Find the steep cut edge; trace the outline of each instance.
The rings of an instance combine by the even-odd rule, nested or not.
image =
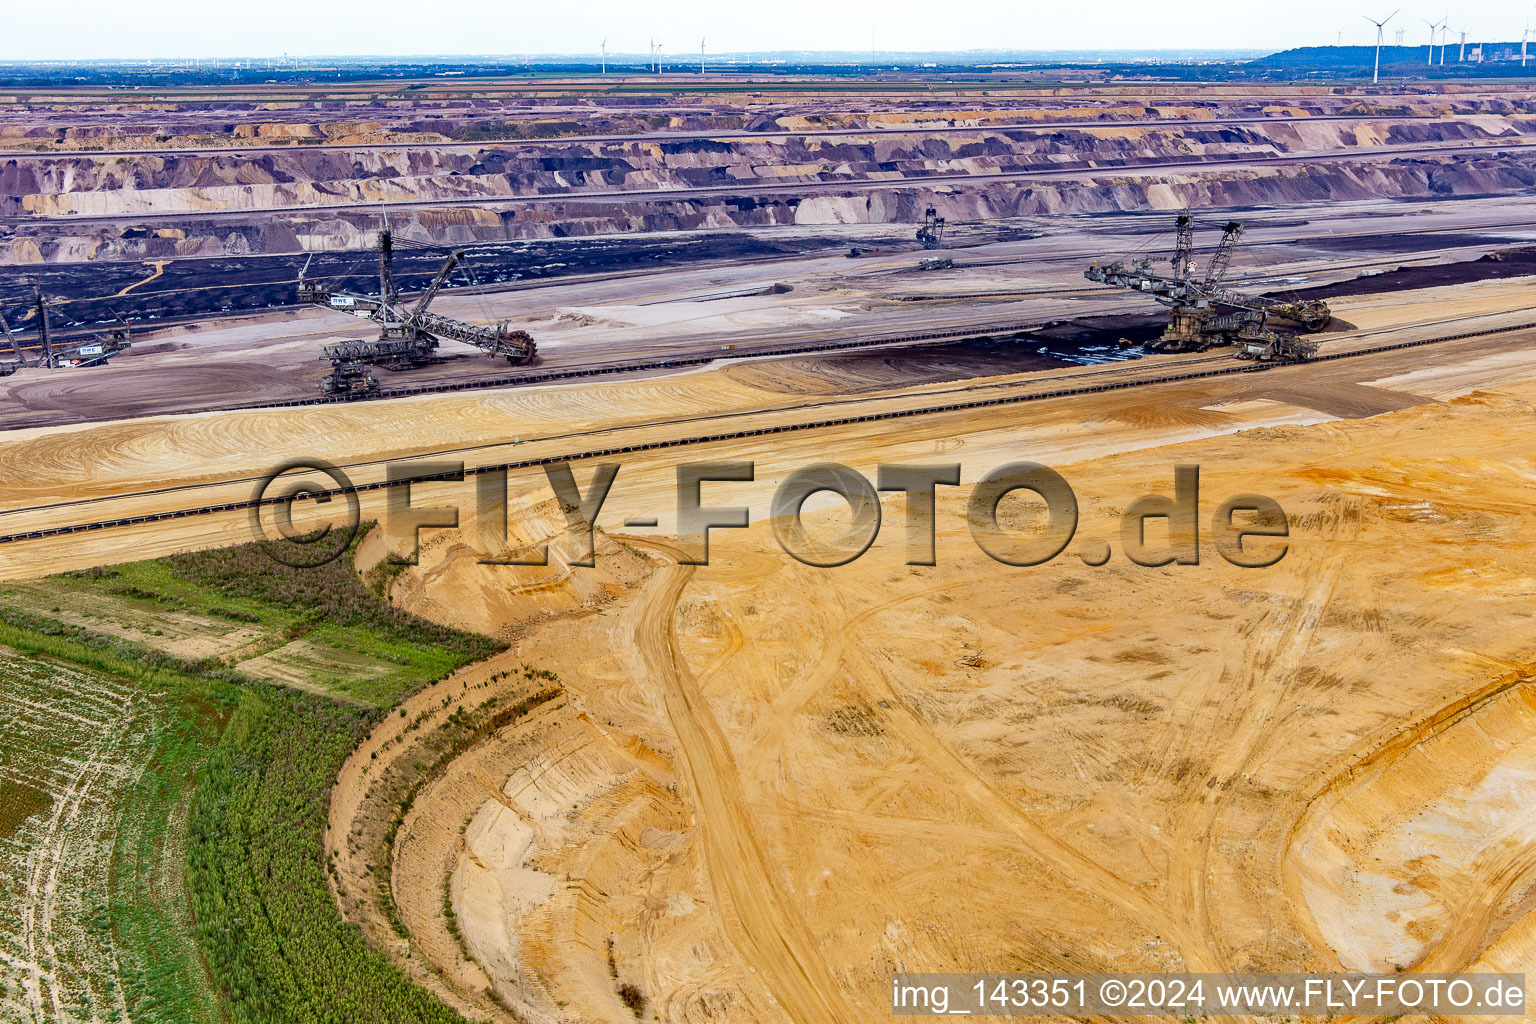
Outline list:
[[[1409,757],[1426,745],[1445,738],[1459,726],[1475,723],[1477,717],[1510,697],[1522,697],[1527,704],[1536,699],[1536,665],[1522,664],[1391,734],[1369,737],[1322,775],[1302,796],[1303,810],[1291,827],[1284,845],[1282,879],[1290,905],[1295,908],[1296,921],[1317,953],[1331,955],[1336,969],[1358,969],[1358,965],[1345,964],[1327,937],[1308,896],[1308,886],[1329,884],[1304,848],[1321,837],[1328,821],[1351,797],[1382,782]],[[1454,965],[1420,963],[1422,969],[1471,970],[1471,961]],[[1436,942],[1427,943],[1426,954],[1433,960]],[[1443,789],[1454,788],[1455,780],[1446,777]],[[1511,932],[1532,923],[1524,920],[1511,928]]]

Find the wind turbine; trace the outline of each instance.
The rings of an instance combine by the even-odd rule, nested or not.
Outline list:
[[[1342,46],[1342,34],[1343,30],[1341,27],[1337,32],[1336,46]]]
[[[601,48],[602,58],[602,74],[606,76],[606,36],[602,41]]]
[[[1426,62],[1427,66],[1432,66],[1434,54],[1435,36],[1439,28],[1439,23],[1425,20],[1425,24],[1430,28],[1430,36],[1428,57]]]
[[[1400,48],[1403,46],[1404,39],[1407,31],[1406,28],[1400,27],[1395,30],[1396,46]]]
[[[1528,19],[1522,35],[1521,48],[1521,66],[1523,70],[1526,66],[1527,56],[1527,40],[1530,34],[1530,29]]]
[[[701,60],[700,65],[700,73],[702,77],[705,73],[705,38],[701,38],[700,49]]]
[[[1460,42],[1460,46],[1458,62],[1465,62],[1465,46],[1468,33],[1466,29],[1459,30]]]
[[[651,37],[650,44],[650,58],[648,62],[648,69],[654,73],[656,61],[656,41]]]
[[[1375,60],[1375,65],[1373,73],[1373,84],[1377,84],[1379,80],[1380,51],[1383,41],[1383,26],[1397,14],[1399,10],[1394,10],[1394,12],[1386,18],[1379,21],[1364,15],[1365,19],[1375,25],[1377,29]]]
[[[1448,28],[1448,12],[1443,18],[1441,24],[1441,48],[1439,65],[1443,67],[1445,62],[1445,54],[1447,46]]]

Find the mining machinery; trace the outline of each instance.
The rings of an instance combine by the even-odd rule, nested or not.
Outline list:
[[[1194,220],[1186,213],[1177,216],[1170,274],[1156,273],[1150,256],[1133,261],[1093,262],[1083,275],[1090,280],[1146,293],[1170,309],[1169,322],[1160,338],[1146,346],[1153,351],[1174,352],[1200,351],[1222,345],[1237,345],[1239,357],[1287,361],[1310,359],[1317,345],[1267,325],[1271,317],[1287,320],[1313,331],[1322,329],[1332,317],[1328,305],[1321,300],[1288,300],[1244,293],[1225,286],[1224,282],[1242,232],[1242,224],[1232,220],[1223,227],[1223,236],[1201,277],[1193,260]]]
[[[924,249],[934,250],[943,248],[943,236],[945,228],[945,219],[937,216],[937,212],[935,207],[930,206],[926,208],[924,225],[917,230],[915,237],[922,245]]]
[[[56,339],[51,328],[47,300],[39,288],[35,288],[33,302],[38,325],[39,354],[32,364],[28,363],[18,339],[0,312],[0,330],[14,355],[14,362],[0,364],[0,377],[7,376],[28,365],[47,368],[72,368],[105,365],[110,357],[131,347],[131,332],[127,325],[96,333],[86,339]]]
[[[25,365],[25,359],[18,340],[12,332],[3,314],[3,310],[0,310],[0,328],[15,357],[15,362],[0,362],[0,377],[9,376]]]
[[[335,395],[364,393],[374,390],[378,387],[378,380],[368,370],[368,365],[360,362],[342,360],[333,362],[332,372],[322,379],[321,389],[324,394]]]
[[[377,365],[392,370],[409,369],[435,362],[440,337],[476,346],[492,358],[504,358],[511,364],[528,364],[535,359],[536,345],[528,332],[509,329],[505,320],[492,327],[475,325],[429,312],[427,308],[465,257],[463,251],[451,251],[433,281],[409,309],[402,303],[393,278],[393,236],[387,224],[378,237],[380,295],[374,296],[337,290],[324,282],[307,279],[308,260],[298,276],[298,298],[302,302],[350,314],[380,324],[378,340],[344,342],[327,345],[319,358],[332,363],[332,372],[323,379],[320,389],[327,394],[348,394],[374,390],[379,382],[366,368]]]
[[[1304,338],[1292,333],[1272,330],[1266,326],[1267,314],[1261,311],[1256,318],[1244,321],[1233,339],[1237,358],[1255,360],[1263,362],[1300,362],[1310,360],[1316,353],[1318,344],[1315,340]]]

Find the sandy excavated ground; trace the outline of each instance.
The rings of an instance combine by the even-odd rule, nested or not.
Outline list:
[[[534,626],[504,661],[555,670],[570,693],[450,766],[414,808],[392,853],[396,900],[413,937],[411,966],[471,1009],[552,1021],[624,1020],[619,985],[637,985],[658,1020],[862,1021],[887,1012],[889,972],[902,969],[1525,970],[1536,964],[1529,913],[1535,831],[1525,796],[1536,754],[1530,605],[1536,562],[1524,524],[1536,485],[1529,456],[1536,386],[1532,374],[1494,389],[1361,419],[1262,428],[1073,463],[1014,435],[1014,451],[1061,468],[1081,498],[1080,539],[1109,538],[1117,553],[1105,568],[1088,568],[1072,548],[1046,567],[1004,568],[980,556],[964,531],[963,495],[940,502],[938,567],[902,565],[902,501],[888,501],[881,540],[851,567],[808,569],[776,549],[766,524],[716,537],[709,567],[677,567],[670,544],[640,541],[651,569],[599,610]],[[1291,522],[1290,553],[1273,569],[1237,569],[1215,556],[1207,524],[1201,565],[1139,568],[1119,554],[1118,515],[1136,495],[1169,491],[1174,463],[1202,466],[1202,521],[1226,495],[1257,491],[1279,499]],[[410,604],[484,627],[511,610],[473,595],[517,587],[515,569],[474,569],[446,536],[426,552]],[[946,444],[918,426],[914,436],[820,435],[816,454],[853,462],[943,460]],[[393,720],[345,772],[334,826],[347,824],[366,757],[400,730]],[[417,698],[422,709],[468,690],[457,678]]]

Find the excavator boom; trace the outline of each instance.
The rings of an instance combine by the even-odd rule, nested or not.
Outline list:
[[[0,311],[0,329],[9,343],[13,352],[18,366],[26,366],[25,360],[18,340],[12,332],[3,315],[3,311]]]
[[[1203,289],[1208,292],[1219,287],[1225,278],[1230,265],[1235,247],[1242,234],[1241,222],[1231,221],[1224,226],[1222,239],[1212,257],[1202,284]]]
[[[34,297],[38,317],[42,352],[40,365],[50,368],[54,368],[54,359],[52,349],[47,305],[40,288],[35,288]]]
[[[419,299],[407,319],[407,324],[416,324],[447,280],[462,258],[462,251],[453,251],[449,256],[431,284]]]
[[[1179,281],[1185,281],[1189,278],[1191,257],[1193,245],[1193,219],[1188,213],[1178,215],[1176,222],[1175,249],[1170,261],[1173,268],[1173,277]]]
[[[378,235],[380,291],[380,301],[385,308],[398,298],[393,277],[392,258],[393,254],[392,233],[387,224]]]

